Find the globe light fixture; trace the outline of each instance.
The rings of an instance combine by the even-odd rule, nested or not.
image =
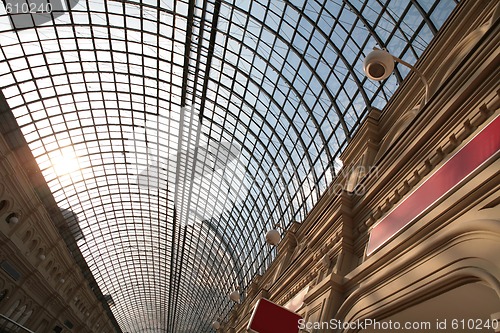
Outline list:
[[[385,79],[389,77],[392,73],[394,69],[394,62],[397,62],[409,68],[418,75],[425,87],[424,105],[428,102],[429,89],[429,85],[427,80],[421,72],[417,68],[401,59],[390,54],[388,51],[376,48],[374,48],[366,57],[363,62],[363,70],[368,78],[376,81],[380,81]]]

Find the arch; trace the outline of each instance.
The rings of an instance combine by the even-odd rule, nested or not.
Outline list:
[[[50,261],[46,264],[45,269],[47,272],[51,270],[52,267],[54,262],[52,261],[54,260],[48,260]]]
[[[410,307],[431,299],[459,287],[472,283],[480,282],[493,290],[500,299],[500,280],[485,269],[468,266],[469,263],[463,265],[452,271],[448,274],[443,276],[439,279],[428,284],[424,289],[420,290],[418,294],[409,294],[392,303],[383,305],[369,311],[357,313],[351,317],[345,317],[345,322],[365,321],[365,319],[380,320],[388,317]]]
[[[58,271],[58,267],[53,267],[50,273],[50,276],[55,279],[56,276]]]
[[[13,303],[5,313],[5,316],[10,318],[10,317],[19,306],[20,304],[20,300],[18,299],[17,301]]]
[[[6,315],[6,314],[12,305],[13,299],[15,299],[16,298],[11,299],[13,290],[15,290],[15,285],[12,284],[7,281],[4,281],[4,285],[2,288],[1,294],[4,294],[3,298],[0,302],[0,313]]]
[[[30,252],[32,252],[38,247],[39,241],[38,239],[33,239],[30,244],[29,249]]]
[[[1,290],[0,293],[0,303],[8,296],[9,292],[9,290],[5,288],[6,289]]]
[[[466,56],[475,46],[491,27],[493,19],[471,32],[456,44],[443,62],[443,65],[435,72],[434,79],[430,84],[429,90],[431,94],[437,90],[445,81],[450,75],[459,65]]]
[[[32,234],[33,234],[32,229],[28,229],[24,234],[23,239],[22,237],[22,242],[26,244],[31,240]]]
[[[362,320],[367,318],[376,319],[388,316],[393,313],[444,292],[471,282],[482,282],[495,291],[500,299],[500,268],[498,264],[497,255],[500,251],[500,220],[473,220],[453,224],[442,230],[441,234],[432,235],[429,244],[422,243],[403,254],[397,261],[391,260],[387,264],[382,274],[382,268],[377,272],[371,275],[371,280],[361,283],[359,288],[348,296],[337,312],[335,318],[347,322]],[[393,289],[396,284],[399,289]]]
[[[5,199],[1,199],[0,202],[0,216],[4,214],[5,212],[9,210],[10,206],[10,202],[9,201]]]
[[[19,319],[23,314],[26,310],[27,309],[27,305],[24,304],[24,305],[17,307],[11,315],[10,319],[11,319],[16,322],[19,320]]]
[[[49,323],[48,322],[46,319],[42,319],[42,320],[38,326],[36,332],[45,332],[47,329]]]
[[[21,218],[19,213],[15,212],[9,212],[11,213],[7,215],[5,219],[5,223],[6,222],[9,224],[11,224],[11,218],[17,218],[19,222],[20,218]],[[17,223],[18,222],[13,222],[13,224]]]
[[[412,109],[405,112],[400,118],[391,128],[387,134],[383,139],[382,143],[376,155],[375,160],[376,164],[379,160],[389,148],[399,137],[409,125],[413,120],[419,112],[420,108],[419,104]]]
[[[27,308],[27,312],[26,310],[19,319],[18,322],[19,325],[24,325],[29,319],[32,315],[33,314],[33,310],[32,309],[28,310]]]
[[[473,48],[476,44],[487,31],[490,27],[488,23],[473,31],[469,34],[456,45],[450,53],[444,63],[449,65],[447,66],[443,66],[441,71],[437,73],[440,74],[445,70],[446,70],[442,76],[442,77],[437,76],[438,80],[440,78],[439,84],[442,84],[445,79],[451,74],[459,64],[465,57]]]
[[[43,247],[39,247],[37,251],[37,255],[38,257],[42,255],[46,256],[45,255],[45,249]]]

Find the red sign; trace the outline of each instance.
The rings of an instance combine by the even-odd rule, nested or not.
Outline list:
[[[374,226],[370,233],[369,243],[367,249],[367,255],[371,254],[391,238],[403,228],[414,220],[422,213],[482,165],[499,152],[500,148],[500,117],[497,117],[464,146],[423,183],[394,209]]]
[[[266,299],[262,298],[256,304],[247,328],[250,332],[265,333],[299,333],[299,320],[303,318],[299,315]]]

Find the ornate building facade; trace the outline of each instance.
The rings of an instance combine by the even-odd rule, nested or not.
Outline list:
[[[471,326],[479,325],[487,331],[499,332],[500,306],[500,166],[499,156],[500,7],[497,1],[463,1],[416,64],[429,83],[427,97],[421,78],[412,72],[382,111],[373,107],[342,154],[343,168],[303,222],[293,224],[277,247],[277,256],[264,274],[256,276],[242,293],[244,297],[220,323],[219,332],[246,332],[254,306],[263,297],[295,311],[304,318],[302,332],[341,332],[392,330],[389,325],[411,323],[406,331],[438,330],[442,331],[471,330]],[[102,294],[81,262],[76,244],[79,238],[78,223],[71,225],[71,211],[65,217],[38,184],[42,176],[29,173],[35,162],[21,135],[3,130],[0,139],[0,315],[7,330],[11,324],[7,318],[36,332],[119,332],[111,310],[113,303],[109,296]],[[1,108],[9,108],[3,100]]]
[[[429,99],[425,104],[423,84],[417,75],[410,76],[384,110],[372,109],[361,129],[343,153],[344,170],[304,221],[292,228],[278,246],[278,256],[268,271],[253,281],[244,301],[234,308],[230,320],[224,323],[222,332],[245,332],[255,304],[262,296],[298,312],[303,318],[303,332],[356,332],[394,331],[398,324],[408,331],[471,331],[476,324],[488,332],[500,332],[500,232],[499,89],[499,7],[493,2],[472,1],[462,6],[419,62],[419,69],[430,82]],[[491,149],[471,172],[447,185],[446,177],[473,159],[475,139],[480,147],[491,145]]]

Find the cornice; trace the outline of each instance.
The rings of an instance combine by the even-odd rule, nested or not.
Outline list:
[[[406,112],[414,109],[414,114],[408,115],[409,124],[388,146],[386,151],[372,161],[377,168],[376,172],[370,172],[360,180],[368,191],[360,195],[344,192],[333,194],[329,191],[337,185],[344,185],[349,175],[341,174],[335,179],[296,231],[300,251],[294,249],[294,244],[288,237],[271,266],[254,287],[265,291],[273,301],[283,305],[306,286],[310,287],[305,302],[309,303],[329,290],[335,290],[341,294],[365,288],[363,280],[385,265],[392,265],[391,276],[401,276],[402,270],[411,269],[416,260],[405,260],[404,267],[393,262],[400,251],[394,251],[379,262],[363,257],[370,229],[373,224],[402,200],[444,162],[482,126],[497,113],[500,105],[498,85],[500,75],[498,71],[499,60],[498,49],[500,35],[497,24],[486,33],[464,59],[458,60],[459,64],[447,78],[432,78],[442,81],[431,95],[428,103],[415,109],[423,94],[423,87],[416,75],[410,74],[382,112],[375,109],[370,110],[368,117],[341,156],[345,168],[358,163],[370,163],[362,158],[369,152],[378,150],[383,140],[392,140],[387,136]],[[446,66],[443,62],[457,41],[486,22],[495,6],[485,2],[465,1],[455,13],[452,20],[424,54],[416,65],[426,74],[434,74],[439,67]],[[352,255],[347,260],[357,267],[350,267],[341,273],[335,272],[334,267],[324,267],[321,260],[324,256],[336,265],[337,257]],[[233,312],[235,321],[248,317],[255,298]],[[433,221],[424,226],[428,232],[422,240],[433,236],[431,232],[438,222]],[[467,27],[463,25],[464,19],[474,12],[474,23]],[[290,264],[284,261],[286,254],[292,257]],[[457,204],[457,211],[465,208]]]
[[[329,290],[333,290],[340,291],[342,290],[342,286],[344,282],[344,278],[337,274],[331,273],[310,290],[304,299],[305,303],[310,303],[316,298],[320,296],[324,293]]]
[[[436,96],[422,111],[417,117],[410,128],[402,135],[402,139],[395,144],[377,166],[379,171],[375,175],[371,175],[365,179],[365,187],[369,189],[366,195],[360,200],[355,203],[360,209],[355,208],[356,213],[355,220],[364,224],[358,224],[356,230],[359,237],[363,237],[370,226],[388,211],[419,183],[489,117],[500,107],[498,91],[494,91],[500,76],[490,69],[498,66],[500,57],[497,52],[498,36],[495,32],[498,26],[483,38],[481,47],[474,51],[481,54],[473,54],[465,61],[478,63],[461,66],[462,73],[456,73],[441,87]],[[477,67],[481,70],[470,70]],[[476,89],[472,93],[469,89]]]

